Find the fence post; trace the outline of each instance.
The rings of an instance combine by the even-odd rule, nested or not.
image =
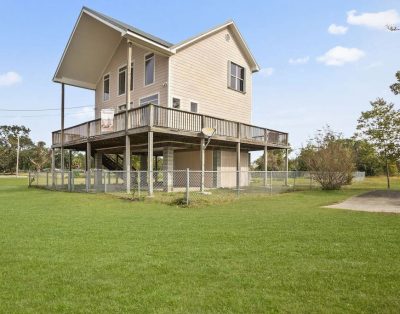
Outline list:
[[[29,169],[28,176],[28,186],[31,187],[31,173]]]
[[[296,170],[293,174],[293,191],[295,191],[295,187],[296,181],[297,172]]]
[[[48,188],[48,171],[46,171],[46,188]]]
[[[73,170],[70,171],[71,181],[71,191],[74,191],[74,174]]]
[[[190,173],[189,168],[187,168],[186,175],[186,205],[190,204],[189,203],[189,195],[190,179]]]
[[[138,198],[142,197],[141,196],[141,173],[138,169],[137,171],[137,177],[138,193]]]

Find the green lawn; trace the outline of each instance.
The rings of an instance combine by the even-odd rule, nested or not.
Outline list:
[[[105,195],[92,195],[46,191],[27,187],[27,179],[0,179],[0,313],[52,313],[56,312],[83,313],[149,312],[163,313],[178,312],[182,313],[227,312],[257,313],[262,312],[331,312],[338,313],[351,312],[400,313],[400,215],[346,211],[320,207],[346,198],[374,185],[368,181],[353,188],[337,192],[308,191],[261,197],[244,197],[236,202],[204,207],[182,208],[151,202],[132,202]]]

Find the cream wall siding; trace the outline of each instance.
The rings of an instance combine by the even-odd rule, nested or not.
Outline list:
[[[174,170],[185,170],[188,168],[191,170],[201,170],[200,157],[200,150],[193,151],[174,151]],[[205,171],[212,171],[212,163],[213,159],[211,150],[205,150]]]
[[[168,58],[166,57],[155,54],[155,81],[152,85],[144,86],[144,55],[150,52],[152,52],[139,47],[133,46],[132,58],[134,65],[134,81],[133,92],[131,92],[131,101],[133,101],[133,107],[138,107],[140,98],[159,93],[159,101],[161,106],[167,106],[167,101],[168,87],[163,85],[168,81]],[[96,87],[95,97],[96,105],[96,118],[100,117],[100,110],[104,108],[119,108],[117,107],[126,103],[126,94],[118,96],[118,68],[127,64],[127,44],[125,40],[122,40],[109,63],[103,72],[102,76]],[[103,76],[110,73],[110,100],[106,101],[103,101]]]
[[[236,165],[237,164],[236,157],[236,151],[222,150],[221,153],[221,187],[236,187],[236,170],[237,172]],[[249,162],[249,156],[248,152],[243,152],[242,150],[240,160],[241,165],[240,169],[241,171],[240,186],[249,186],[249,178],[248,174],[249,166],[248,168]]]
[[[251,123],[251,114],[252,76],[250,68],[245,58],[235,40],[233,34],[227,29],[225,29],[209,37],[178,51],[177,54],[170,57],[170,97],[176,97],[181,99],[181,109],[186,110],[190,110],[190,101],[194,101],[199,103],[199,112],[205,114],[246,123]],[[241,93],[228,88],[228,60],[241,65],[246,69],[246,93]],[[230,36],[230,41],[226,41],[225,37],[228,33]]]

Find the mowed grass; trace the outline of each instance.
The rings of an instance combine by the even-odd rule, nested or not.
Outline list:
[[[316,312],[335,313],[356,312],[400,313],[400,215],[359,212],[321,208],[321,206],[337,202],[373,186],[369,181],[354,188],[336,192],[308,191],[253,198],[247,197],[228,204],[191,208],[181,208],[158,203],[121,200],[111,196],[56,192],[27,188],[27,179],[0,179],[0,313],[7,313],[114,313],[118,312],[157,313],[197,313],[234,312],[251,313],[272,312],[311,313]]]

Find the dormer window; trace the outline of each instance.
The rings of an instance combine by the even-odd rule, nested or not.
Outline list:
[[[103,101],[108,101],[110,98],[110,75],[108,74],[104,76],[103,81]]]
[[[244,67],[240,66],[239,65],[232,62],[229,62],[228,69],[229,73],[228,78],[228,87],[231,89],[241,92],[245,92],[245,71]]]

